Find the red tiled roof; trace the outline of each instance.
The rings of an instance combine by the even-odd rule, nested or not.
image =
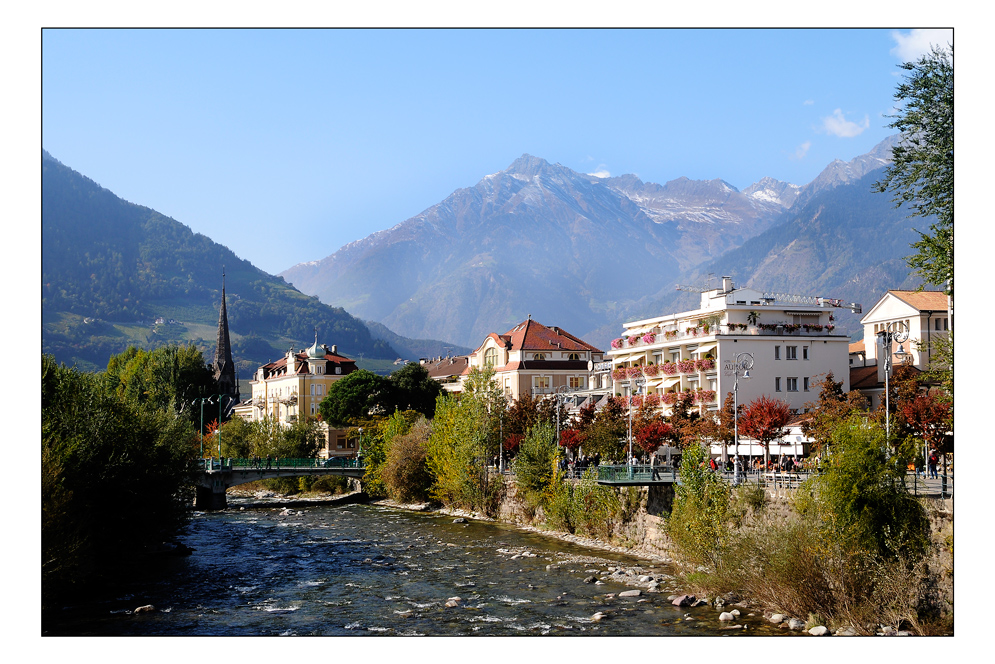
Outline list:
[[[557,327],[547,327],[529,318],[499,337],[502,341],[507,341],[509,350],[544,351],[556,350],[573,351],[588,351],[598,353],[602,351],[582,340]]]
[[[467,369],[469,360],[468,356],[451,357],[441,358],[429,361],[422,365],[427,371],[429,376],[433,378],[443,378],[461,374]]]
[[[848,349],[849,353],[857,353],[865,351],[865,345],[863,340],[862,340],[849,344]]]
[[[877,376],[877,366],[871,366],[867,367],[855,367],[850,369],[850,390],[863,389],[871,389],[883,387],[883,383],[879,382]]]

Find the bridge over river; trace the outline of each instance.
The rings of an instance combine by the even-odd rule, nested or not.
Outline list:
[[[202,510],[214,510],[227,508],[226,490],[233,486],[261,480],[290,477],[338,475],[360,479],[365,474],[366,468],[359,460],[352,458],[317,459],[313,458],[296,459],[292,458],[264,459],[223,458],[198,460],[194,469],[195,483],[197,490],[195,508]]]

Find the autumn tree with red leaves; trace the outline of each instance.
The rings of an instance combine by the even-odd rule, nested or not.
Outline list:
[[[760,443],[764,447],[765,457],[765,466],[769,461],[769,443],[781,436],[783,428],[790,421],[791,414],[789,405],[785,402],[762,395],[748,405],[743,414],[739,419],[739,428],[744,434]]]
[[[952,411],[951,404],[934,391],[926,393],[918,393],[913,398],[902,401],[899,406],[899,412],[906,425],[932,449],[940,450],[945,434],[951,429],[952,421]]]

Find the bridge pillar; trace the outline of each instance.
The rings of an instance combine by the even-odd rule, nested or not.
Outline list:
[[[672,509],[675,496],[674,484],[669,483],[667,484],[649,485],[647,503],[646,509],[647,513],[656,516],[662,516],[669,515]]]
[[[196,509],[205,511],[226,509],[227,505],[226,491],[228,487],[225,481],[216,477],[211,479],[211,486],[197,486],[195,505]]]

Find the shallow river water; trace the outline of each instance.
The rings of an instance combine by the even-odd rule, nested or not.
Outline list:
[[[483,522],[454,523],[454,517],[405,511],[373,505],[313,506],[286,509],[282,506],[249,506],[241,509],[235,500],[225,512],[195,513],[181,541],[195,550],[190,556],[159,560],[142,579],[126,579],[85,604],[68,607],[43,626],[46,634],[99,635],[614,635],[648,636],[772,634],[760,616],[743,618],[737,623],[749,629],[726,629],[714,607],[676,608],[666,598],[677,590],[666,577],[671,570],[653,562],[588,548],[502,524]],[[610,579],[610,567],[637,568],[664,581],[658,594],[642,589],[639,597],[618,597],[618,593],[634,588]],[[133,613],[134,608],[152,604],[155,612]],[[605,580],[600,585],[589,581],[592,576]]]

